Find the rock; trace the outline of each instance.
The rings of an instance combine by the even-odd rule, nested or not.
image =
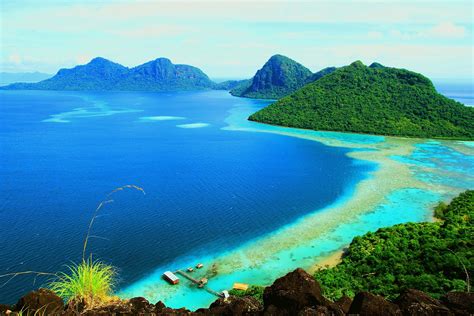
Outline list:
[[[333,313],[329,311],[327,307],[323,306],[318,306],[316,307],[307,307],[300,311],[299,310],[298,316],[330,316],[334,315]]]
[[[6,315],[9,310],[10,312],[13,308],[13,307],[8,305],[2,304],[0,304],[0,315]]]
[[[44,288],[40,288],[39,290],[30,292],[21,298],[19,300],[15,306],[15,310],[27,310],[33,313],[37,311],[43,312],[47,314],[59,313],[63,311],[64,307],[63,300],[52,291]]]
[[[240,297],[232,296],[226,299],[221,298],[212,303],[209,308],[209,313],[212,315],[230,315],[228,316],[237,315],[256,315],[263,310],[262,304],[256,299],[252,297]]]
[[[149,301],[142,297],[134,297],[128,301],[131,307],[131,311],[134,313],[151,313],[155,311],[155,306],[149,303]]]
[[[115,303],[94,308],[89,310],[83,311],[80,315],[88,316],[105,315],[119,315],[123,316],[134,315],[136,314],[131,311],[131,307],[129,304],[122,302],[123,303],[115,302]]]
[[[323,297],[319,283],[310,275],[302,269],[299,268],[278,279],[269,287],[265,288],[263,298],[264,299],[265,311],[268,312],[270,306],[274,306],[282,313],[289,313],[293,314],[308,307],[326,306],[325,307],[336,315],[344,315],[341,309],[333,303]]]
[[[336,301],[334,303],[339,306],[342,311],[346,314],[347,314],[349,310],[352,303],[352,299],[350,297],[346,296],[343,296]]]
[[[158,313],[155,315],[166,316],[175,316],[194,315],[198,315],[200,314],[193,313],[188,310],[184,308],[174,309],[165,307]]]
[[[454,314],[459,315],[470,315],[474,314],[474,293],[460,292],[450,292],[441,298],[441,300]]]
[[[155,309],[158,313],[159,312],[163,309],[167,307],[165,305],[162,301],[158,301],[155,305]]]
[[[285,316],[290,315],[290,312],[286,310],[282,310],[277,307],[273,305],[269,305],[265,307],[264,314],[262,315],[267,316]]]
[[[439,301],[431,297],[425,293],[421,291],[413,289],[408,289],[401,293],[399,297],[393,302],[398,305],[403,314],[403,315],[412,316],[418,315],[423,316],[447,315],[452,315],[448,308]]]
[[[350,307],[348,314],[358,314],[361,316],[381,316],[402,315],[402,314],[398,306],[386,300],[382,297],[366,292],[359,292],[355,297]]]

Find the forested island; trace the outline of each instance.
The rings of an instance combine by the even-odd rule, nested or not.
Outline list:
[[[307,129],[375,134],[412,137],[457,139],[470,140],[474,139],[474,108],[467,107],[438,93],[429,79],[420,74],[403,69],[385,67],[377,63],[367,67],[359,60],[348,66],[342,67],[305,86],[252,115],[248,118],[253,121],[277,125]]]

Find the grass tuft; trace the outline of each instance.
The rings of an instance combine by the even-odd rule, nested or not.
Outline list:
[[[82,300],[86,306],[91,307],[103,304],[111,300],[114,281],[116,273],[113,267],[98,261],[93,261],[91,257],[89,260],[84,260],[79,264],[74,264],[68,267],[68,273],[61,272],[56,279],[49,284],[49,288],[66,301],[70,301],[74,299]]]

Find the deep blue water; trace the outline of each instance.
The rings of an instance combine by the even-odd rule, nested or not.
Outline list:
[[[222,130],[229,112],[235,105],[264,107],[267,102],[233,97],[220,91],[165,94],[131,92],[101,93],[20,91],[1,91],[0,99],[0,274],[28,270],[56,272],[72,261],[80,261],[83,239],[93,210],[109,191],[124,184],[135,184],[144,188],[147,194],[129,190],[115,195],[113,204],[108,204],[96,221],[92,234],[103,238],[91,238],[89,248],[95,257],[112,264],[120,270],[120,288],[140,279],[157,268],[180,257],[203,254],[208,255],[234,248],[245,242],[281,227],[310,212],[328,205],[354,187],[375,166],[348,158],[345,149],[325,146],[316,142],[272,134]],[[19,296],[45,282],[46,278],[38,278],[35,285],[31,276],[21,276],[0,288],[0,303],[14,303]]]

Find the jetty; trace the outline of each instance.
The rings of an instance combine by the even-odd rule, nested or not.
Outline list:
[[[214,295],[221,298],[224,298],[224,294],[213,290],[207,286],[207,279],[204,279],[204,278],[200,280],[193,278],[192,276],[185,272],[181,270],[178,270],[173,273],[178,274],[196,284],[201,288]]]

